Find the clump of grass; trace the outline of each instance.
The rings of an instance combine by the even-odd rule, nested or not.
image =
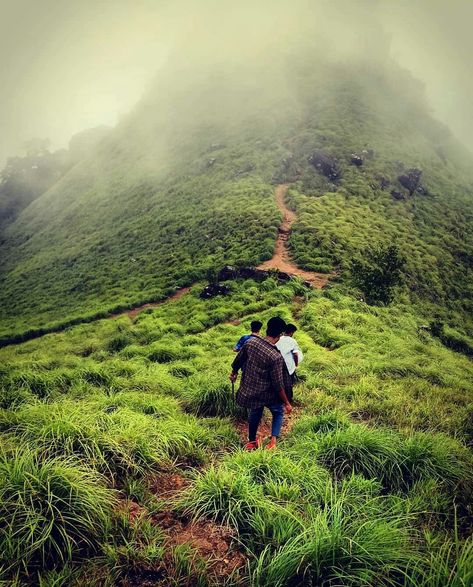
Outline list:
[[[271,545],[265,546],[254,567],[252,578],[253,584],[258,586],[313,585],[388,585],[399,584],[396,580],[404,575],[409,564],[415,556],[411,541],[413,533],[408,530],[405,515],[382,513],[378,499],[369,499],[359,508],[352,510],[346,508],[344,495],[334,492],[324,508],[313,511],[303,530],[275,549]]]
[[[342,429],[335,429],[325,434],[319,433],[307,433],[303,436],[294,434],[291,439],[294,444],[291,450],[298,454],[312,454],[317,461],[332,471],[336,478],[342,478],[353,472],[360,474],[365,477],[379,480],[385,488],[396,491],[400,490],[405,491],[417,481],[429,479],[437,480],[453,489],[461,482],[463,491],[472,484],[471,465],[471,457],[457,442],[442,435],[416,433],[407,437],[386,429],[369,428],[363,425],[351,425]]]
[[[246,415],[244,410],[236,403],[235,398],[232,394],[231,384],[228,380],[228,375],[219,374],[211,376],[204,373],[195,376],[188,380],[187,384],[182,393],[182,398],[183,404],[186,410],[200,416],[228,416],[236,418],[242,418]]]
[[[97,551],[100,542],[106,537],[110,527],[110,520],[116,501],[114,492],[106,488],[102,477],[71,459],[47,458],[43,459],[27,447],[23,451],[0,451],[0,549],[2,565],[11,572],[18,570],[26,572],[36,567],[45,568],[57,565],[63,565],[68,561],[83,558]]]
[[[315,463],[304,459],[293,459],[288,455],[266,451],[242,452],[241,451],[227,458],[224,467],[238,475],[248,475],[254,484],[261,486],[263,493],[271,495],[297,494],[303,496],[305,500],[319,503],[326,490],[326,485],[330,480],[330,476],[327,470]]]
[[[103,543],[102,548],[103,553],[102,562],[107,568],[108,572],[116,582],[120,582],[131,572],[150,567],[163,570],[163,564],[165,552],[164,543],[164,535],[162,529],[147,516],[145,511],[136,517],[132,517],[125,504],[115,516],[112,530],[108,541]]]
[[[335,411],[328,411],[315,416],[304,416],[299,419],[293,427],[292,432],[295,435],[302,435],[310,432],[317,433],[326,433],[335,430],[342,430],[347,428],[350,424],[348,417],[343,413]]]
[[[189,377],[195,373],[195,369],[191,365],[184,363],[178,363],[171,366],[168,372],[173,376],[179,378],[185,378]]]
[[[152,345],[148,354],[148,360],[158,363],[166,363],[174,361],[180,358],[182,354],[179,348],[175,346],[160,344],[157,343]]]
[[[172,416],[176,416],[179,412],[179,407],[178,402],[174,399],[169,397],[151,393],[135,392],[127,392],[123,391],[101,399],[97,401],[97,408],[101,409],[107,413],[111,413],[115,409],[119,407],[127,407],[137,412],[152,416],[156,418],[166,418]]]
[[[442,536],[429,534],[426,537],[427,548],[423,559],[414,566],[410,573],[408,585],[412,587],[466,587],[473,584],[473,540],[471,536],[462,542],[456,535],[453,539],[446,539]]]
[[[473,460],[470,453],[457,442],[442,434],[437,434],[418,432],[403,441],[401,447],[402,456],[401,469],[403,483],[408,487],[415,481],[425,481],[429,479],[437,480],[451,489],[462,481],[464,492],[469,488],[470,494],[473,487],[473,476],[472,472]]]
[[[74,402],[63,401],[49,405],[28,406],[11,416],[8,412],[3,420],[3,427],[12,439],[24,443],[32,443],[45,455],[76,455],[85,459],[99,470],[113,478],[116,482],[130,474],[140,474],[156,465],[178,458],[200,463],[206,460],[205,448],[221,449],[235,442],[229,433],[221,428],[215,435],[211,429],[199,425],[195,418],[174,412],[174,402],[168,398],[153,398],[146,394],[137,394],[135,399],[133,393],[117,394],[117,402],[112,398]]]
[[[247,475],[236,475],[230,471],[219,468],[211,467],[204,474],[197,477],[193,486],[182,495],[177,504],[177,508],[189,515],[196,517],[204,517],[238,528],[250,517],[254,505],[262,495],[262,491],[260,487],[255,486]]]

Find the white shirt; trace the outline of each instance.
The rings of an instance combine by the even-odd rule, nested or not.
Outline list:
[[[298,359],[298,364],[302,363],[303,358],[303,354],[298,344],[293,337],[284,335],[280,337],[279,341],[276,343],[276,347],[278,348],[286,363],[289,372],[292,376],[296,368],[296,365],[294,359],[294,353],[297,353]]]

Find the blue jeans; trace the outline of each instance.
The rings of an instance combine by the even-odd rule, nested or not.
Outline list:
[[[273,404],[265,406],[270,410],[272,417],[272,428],[271,435],[278,437],[280,434],[284,416],[284,404]],[[249,442],[255,442],[257,431],[262,417],[265,405],[258,408],[250,408],[248,415]]]

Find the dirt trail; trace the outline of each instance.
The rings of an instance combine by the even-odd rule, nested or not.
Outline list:
[[[108,317],[110,319],[115,319],[125,315],[129,316],[132,319],[142,311],[149,308],[154,308],[158,307],[162,304],[178,300],[190,291],[191,287],[183,287],[175,292],[174,294],[158,302],[148,303],[120,313],[114,314]]]
[[[281,184],[276,187],[275,194],[276,202],[283,215],[283,219],[278,231],[278,235],[274,252],[272,259],[266,261],[258,266],[258,269],[264,270],[277,269],[288,274],[297,276],[310,283],[314,287],[320,289],[326,285],[333,274],[328,274],[312,272],[301,269],[294,264],[290,257],[287,245],[288,238],[291,232],[291,227],[297,215],[285,205],[285,199],[289,186],[288,184]]]
[[[265,410],[263,417],[259,426],[257,435],[263,447],[268,442],[271,437],[271,431],[272,417],[268,410]],[[293,407],[292,411],[289,415],[285,412],[281,433],[281,438],[284,438],[291,430],[301,413],[301,409],[298,407]],[[248,421],[238,421],[233,423],[244,445],[248,441]]]

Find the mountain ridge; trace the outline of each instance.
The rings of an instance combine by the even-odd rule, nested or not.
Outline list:
[[[157,103],[152,91],[129,117],[92,154],[25,210],[8,231],[7,242],[2,246],[0,268],[3,284],[1,334],[10,334],[83,313],[92,313],[154,297],[164,297],[177,287],[188,285],[226,264],[256,265],[270,259],[280,220],[272,195],[275,183],[292,182],[287,201],[299,214],[288,242],[293,259],[305,270],[329,272],[340,265],[347,284],[350,277],[350,260],[387,240],[398,239],[408,255],[406,295],[461,312],[471,310],[470,260],[473,256],[472,224],[468,205],[473,193],[462,158],[468,156],[455,145],[445,128],[430,119],[418,84],[401,71],[348,65],[295,68],[281,96],[256,100],[253,88],[245,88],[241,105],[231,98],[231,114],[207,112],[200,102],[193,118],[185,109],[182,124],[172,128],[163,116],[171,108],[172,92],[166,107],[152,118]],[[410,168],[420,168],[426,191],[395,202],[390,192],[403,189],[396,178]],[[343,175],[332,182],[309,161],[316,150],[336,159]],[[214,103],[222,96],[230,96],[238,80],[217,76]],[[374,152],[360,167],[351,163],[351,155],[365,150]],[[187,108],[193,97],[181,92],[179,108]],[[200,94],[207,98],[213,91],[205,87]],[[389,182],[389,189],[380,188],[383,178]],[[14,302],[5,313],[5,300]],[[438,240],[445,238],[445,251]],[[353,238],[353,226],[360,234]]]

